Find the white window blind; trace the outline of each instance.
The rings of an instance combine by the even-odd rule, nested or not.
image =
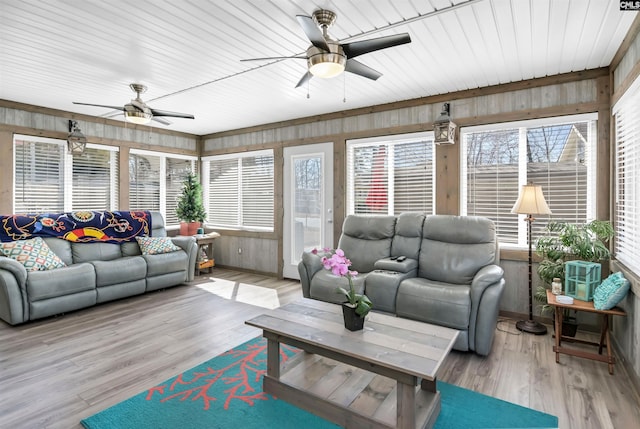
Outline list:
[[[488,217],[495,222],[497,235],[501,244],[527,246],[526,225],[521,220],[524,215],[511,214],[511,210],[518,197],[521,186],[527,183],[541,185],[546,200],[552,212],[550,216],[540,216],[532,226],[532,235],[534,241],[543,233],[549,220],[585,223],[595,217],[595,160],[596,126],[595,115],[581,115],[579,116],[547,119],[543,121],[531,121],[515,124],[505,124],[461,129],[462,145],[461,209],[462,215],[475,215]]]
[[[59,141],[48,139],[33,139],[27,136],[17,136],[14,140],[14,213],[42,213],[46,212],[55,213],[64,212],[64,182],[65,146]]]
[[[131,150],[129,157],[129,206],[130,210],[139,210],[160,211],[160,176],[161,156]]]
[[[117,180],[119,176],[118,165],[118,152],[114,150],[107,150],[93,146],[88,146],[83,154],[79,156],[72,156],[72,180],[70,184],[71,190],[71,210],[115,210],[118,205],[118,184]]]
[[[48,212],[53,213],[80,210],[116,210],[118,202],[118,163],[117,148],[99,145],[89,144],[82,155],[73,156],[66,152],[66,141],[26,136],[15,136],[14,141],[14,213],[39,213]]]
[[[218,226],[239,229],[255,229],[272,231],[274,226],[274,158],[272,150],[207,157],[203,159],[203,174],[206,188],[205,193],[206,208],[208,217],[208,223]]]
[[[356,140],[347,142],[347,198],[348,214],[371,214],[390,215],[408,211],[418,211],[433,214],[434,184],[433,152],[434,146],[432,133],[409,136],[398,136],[386,137],[385,140],[377,139]]]
[[[180,223],[175,211],[178,197],[181,193],[184,180],[188,171],[194,171],[196,158],[192,156],[164,153],[136,149],[132,149],[129,158],[130,184],[130,210],[141,210],[160,211],[164,217],[166,226],[174,226]]]
[[[180,221],[177,216],[176,212],[177,202],[182,192],[183,183],[189,173],[194,171],[195,161],[191,159],[183,159],[166,157],[166,198],[166,208],[165,225],[178,225]]]
[[[615,227],[616,231],[615,244],[615,255],[618,260],[636,274],[640,276],[640,132],[640,78],[636,78],[635,82],[618,103],[614,106],[615,124],[615,156],[616,160],[615,181]]]

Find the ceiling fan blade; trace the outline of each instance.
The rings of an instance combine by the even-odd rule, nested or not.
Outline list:
[[[353,58],[363,54],[412,42],[408,33],[404,33],[402,34],[394,35],[360,41],[350,43],[346,43],[341,45],[347,58]]]
[[[164,125],[169,125],[173,124],[171,122],[167,120],[162,117],[160,117],[152,116],[152,120],[160,123]]]
[[[309,71],[307,71],[300,80],[297,84],[295,88],[297,88],[307,83],[313,76]]]
[[[154,119],[156,118],[154,117],[174,117],[191,119],[195,119],[194,115],[190,114],[175,112],[161,110],[153,109],[152,108],[150,109]]]
[[[325,39],[321,30],[310,16],[301,15],[297,15],[296,17],[304,32],[313,45],[318,48],[328,52],[331,51]]]
[[[243,59],[239,60],[242,62],[253,61],[279,60],[280,59],[302,59],[306,60],[308,58],[305,56],[280,56],[278,57],[269,57],[257,58]]]
[[[374,80],[376,80],[383,75],[382,74],[368,66],[353,59],[348,59],[346,63],[345,70],[346,71],[368,78]]]
[[[99,104],[84,103],[78,102],[73,102],[73,104],[90,106],[107,108],[111,109],[124,111],[124,107],[122,106],[103,105]]]

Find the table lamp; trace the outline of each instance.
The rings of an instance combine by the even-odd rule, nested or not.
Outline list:
[[[538,335],[546,334],[547,330],[546,326],[533,320],[533,302],[532,279],[532,238],[531,230],[534,219],[533,215],[552,214],[546,202],[540,186],[530,183],[527,185],[523,185],[519,197],[510,213],[527,214],[525,220],[528,224],[528,278],[529,306],[529,320],[516,322],[516,327],[521,331]]]

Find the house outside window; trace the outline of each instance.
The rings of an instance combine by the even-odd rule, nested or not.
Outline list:
[[[274,231],[274,159],[273,150],[264,150],[205,157],[202,164],[203,186],[205,208],[207,212],[207,223],[213,226],[232,229],[266,231]]]
[[[148,210],[161,212],[165,220],[165,226],[178,226],[180,222],[176,214],[177,201],[182,189],[183,182],[189,172],[195,171],[196,157],[158,152],[131,149],[129,159],[129,210]]]
[[[497,235],[502,246],[527,247],[527,225],[523,220],[525,216],[511,213],[522,185],[533,183],[540,186],[553,215],[537,218],[532,226],[532,241],[544,234],[547,223],[552,220],[576,223],[585,223],[595,218],[596,152],[597,128],[596,114],[587,114],[537,120],[461,128],[461,214],[483,216],[490,218],[495,222]]]
[[[615,225],[616,234],[614,251],[616,259],[637,275],[640,275],[640,221],[640,124],[638,120],[640,116],[640,78],[636,78],[636,80],[614,107],[615,125]]]
[[[14,135],[14,213],[52,213],[82,210],[116,210],[118,205],[118,147],[88,144],[83,154],[74,156],[68,153],[66,141],[62,140],[20,135]]]
[[[347,214],[395,215],[408,211],[418,211],[433,215],[434,207],[434,153],[433,132],[407,135],[386,136],[382,138],[359,139],[347,141]]]

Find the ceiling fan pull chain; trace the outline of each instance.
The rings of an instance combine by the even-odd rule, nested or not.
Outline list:
[[[346,103],[346,73],[343,73],[343,103]]]
[[[310,80],[308,80],[307,83],[307,99],[310,99]]]

